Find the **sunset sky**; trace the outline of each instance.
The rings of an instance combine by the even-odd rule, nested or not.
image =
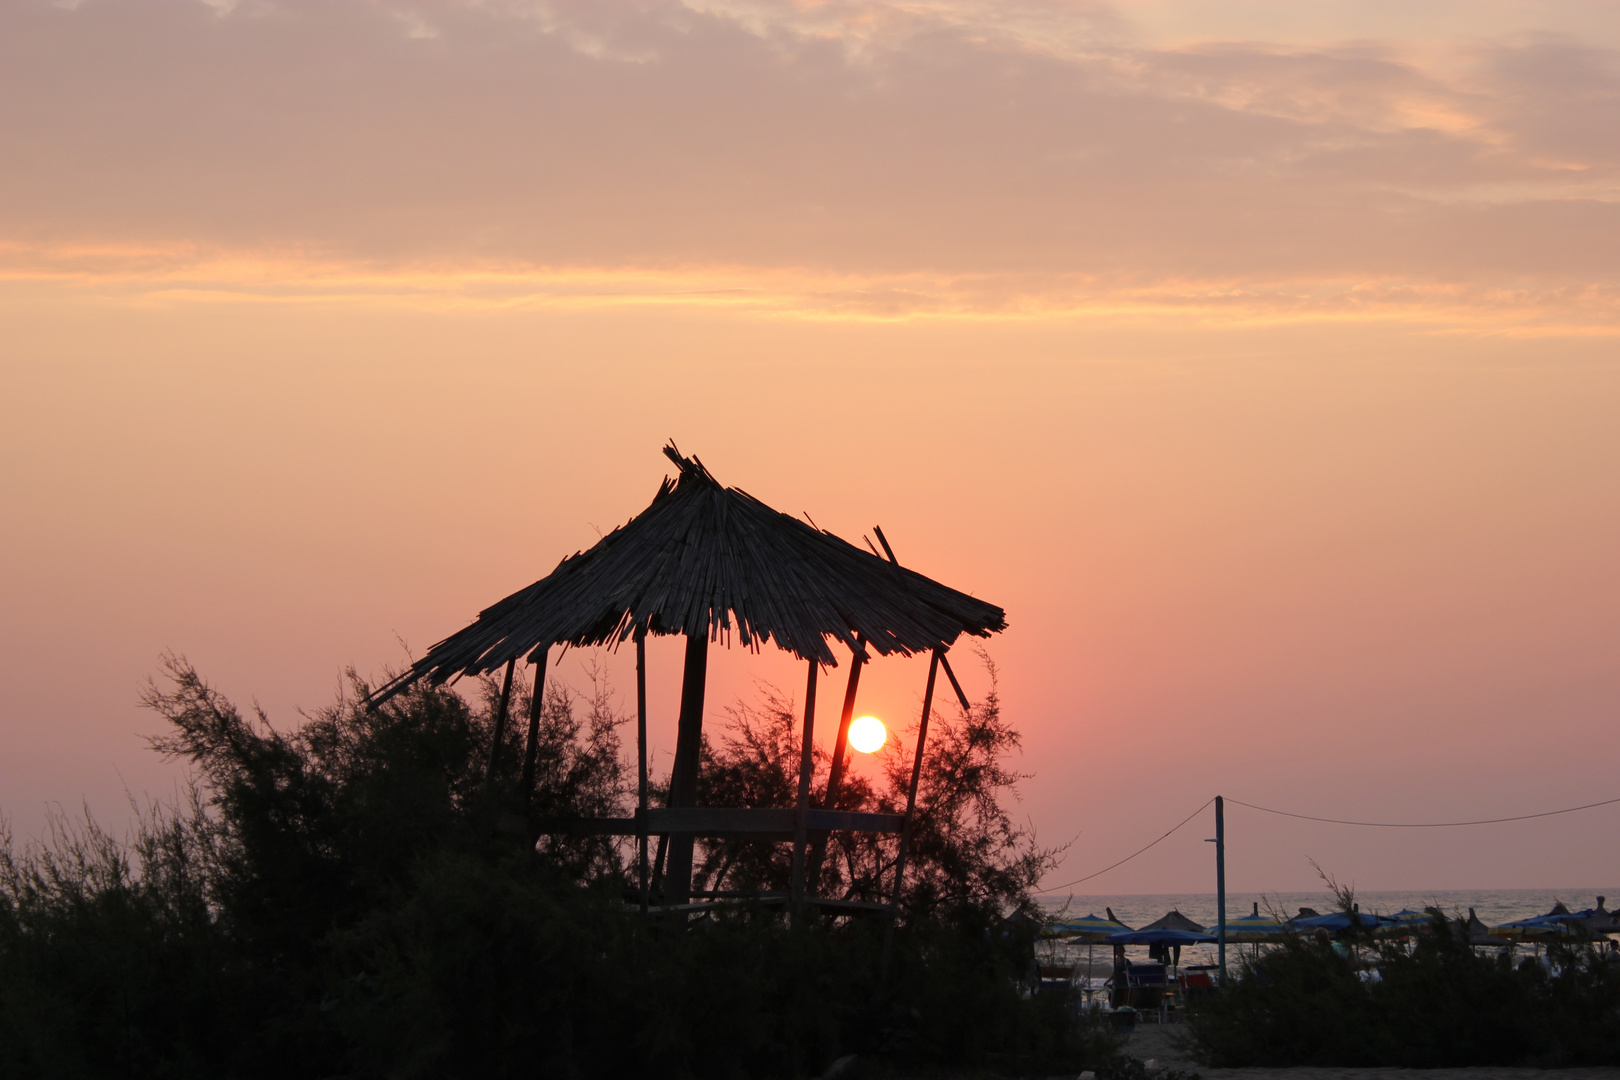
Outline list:
[[[285,726],[334,699],[346,665],[372,676],[399,665],[643,508],[670,467],[658,449],[671,437],[725,482],[853,540],[880,524],[907,565],[1005,607],[1011,628],[989,643],[1008,717],[1024,732],[1024,815],[1046,843],[1072,843],[1053,886],[1129,855],[1215,794],[1305,814],[1389,822],[1497,818],[1620,797],[1620,6],[1609,0],[1140,0],[1112,3],[423,0],[11,0],[0,7],[0,803],[19,840],[40,833],[52,802],[122,824],[129,796],[171,798],[183,774],[144,749],[158,722],[136,702],[165,649],[186,655],[222,691]],[[1236,891],[1312,889],[1310,858],[1363,889],[1619,888],[1617,807],[1472,830],[1358,830],[1229,810],[1228,884]],[[1213,891],[1208,821],[1082,888],[1088,892]],[[709,728],[762,678],[802,695],[797,662],[714,652]],[[863,708],[901,726],[915,719],[926,661],[885,660],[865,676]],[[654,764],[667,769],[678,694],[679,642],[653,643]],[[843,670],[822,681],[821,716],[835,715]],[[975,693],[987,678],[964,646],[958,668]],[[627,654],[608,668],[630,690]]]

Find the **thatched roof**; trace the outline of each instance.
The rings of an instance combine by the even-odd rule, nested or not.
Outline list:
[[[857,636],[875,653],[908,655],[950,646],[963,632],[983,637],[1006,628],[1004,610],[884,560],[806,522],[774,510],[741,490],[720,486],[698,459],[683,457],[672,444],[663,451],[680,469],[676,480],[664,479],[648,508],[586,551],[564,559],[551,574],[482,611],[474,623],[436,645],[410,669],[372,695],[378,702],[420,678],[438,684],[459,676],[484,674],[555,643],[586,645],[618,644],[642,629],[652,634],[704,635],[728,643],[734,624],[739,643],[751,649],[769,641],[799,657],[837,666],[828,638],[858,649]]]
[[[1474,908],[1470,907],[1467,919],[1461,920],[1469,945],[1480,945],[1501,946],[1511,944],[1509,940],[1494,934],[1478,917]]]
[[[1177,910],[1173,909],[1165,915],[1140,929],[1143,931],[1167,929],[1199,933],[1205,932],[1205,928],[1186,917]]]

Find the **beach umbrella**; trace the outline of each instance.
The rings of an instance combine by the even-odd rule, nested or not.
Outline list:
[[[1388,920],[1380,929],[1384,932],[1396,936],[1411,935],[1432,924],[1434,913],[1430,910],[1404,909],[1390,916],[1382,917]]]
[[[1583,932],[1578,925],[1579,920],[1566,912],[1561,914],[1553,914],[1531,917],[1502,924],[1493,928],[1493,933],[1501,937],[1519,941],[1540,940],[1552,937],[1567,937],[1582,936]]]
[[[1054,924],[1047,931],[1054,936],[1071,938],[1087,942],[1085,993],[1089,1002],[1092,991],[1090,981],[1092,974],[1094,945],[1098,942],[1106,941],[1109,935],[1130,930],[1130,928],[1115,918],[1110,909],[1106,909],[1109,917],[1100,917],[1092,913],[1082,918]]]
[[[1204,933],[1206,929],[1188,918],[1175,909],[1173,909],[1157,920],[1141,928],[1142,931],[1175,931],[1195,934]],[[1179,963],[1180,946],[1187,942],[1164,940],[1157,942],[1147,942],[1174,949],[1168,956],[1172,963]]]
[[[1192,921],[1178,911],[1173,909],[1157,920],[1141,928],[1143,931],[1168,929],[1196,933],[1205,933],[1205,927]]]
[[[1583,929],[1595,940],[1600,940],[1610,934],[1620,934],[1620,912],[1606,910],[1604,896],[1597,896],[1597,907],[1575,913],[1580,919]]]
[[[1118,921],[1098,916],[1094,914],[1089,914],[1081,918],[1052,924],[1049,928],[1049,932],[1055,935],[1095,942],[1105,940],[1108,935],[1132,929]]]
[[[1139,930],[1118,932],[1107,936],[1106,941],[1111,944],[1136,945],[1148,944],[1177,945],[1214,943],[1217,937],[1208,933],[1170,928],[1162,928],[1156,929],[1144,928]]]
[[[1470,907],[1467,920],[1459,920],[1465,930],[1469,945],[1479,945],[1499,947],[1511,944],[1510,940],[1492,933],[1478,917],[1474,908]]]
[[[1593,913],[1589,910],[1573,914],[1561,901],[1557,901],[1547,914],[1516,921],[1503,925],[1523,929],[1533,936],[1538,934],[1543,935],[1571,937],[1584,939],[1588,936],[1584,922],[1585,917]]]
[[[1323,929],[1333,932],[1341,931],[1355,925],[1365,928],[1375,928],[1384,924],[1384,920],[1377,915],[1356,911],[1351,913],[1335,912],[1313,917],[1299,918],[1292,920],[1292,924],[1295,928],[1308,930]]]
[[[1253,910],[1250,915],[1228,920],[1224,931],[1228,943],[1250,943],[1273,942],[1279,940],[1288,928],[1282,921],[1268,915],[1261,915],[1258,911],[1258,903],[1254,902]],[[1207,932],[1217,933],[1216,927],[1212,926]]]

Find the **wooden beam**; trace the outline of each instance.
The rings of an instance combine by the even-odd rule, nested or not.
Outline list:
[[[899,814],[813,809],[808,812],[809,827],[813,830],[836,830],[897,833],[903,829],[904,816]]]
[[[916,803],[937,674],[943,650],[937,649],[933,652],[926,684],[913,768],[908,793],[896,864],[892,904],[895,908],[899,908],[902,895],[903,880],[911,832],[913,827]],[[884,966],[886,967],[891,944],[886,938],[884,950]]]
[[[662,896],[662,884],[668,846],[670,838],[669,834],[659,834],[659,841],[653,861],[650,889],[650,895],[657,896]]]
[[[861,671],[868,659],[864,649],[864,637],[857,635],[856,642],[857,648],[852,651],[852,661],[831,760],[827,785],[822,804],[823,809],[834,809],[845,769],[844,762],[848,748],[848,731],[852,720]],[[808,893],[814,894],[817,890],[827,842],[825,834],[815,837],[809,856],[806,876]]]
[[[672,904],[653,906],[648,909],[649,914],[657,915],[671,913],[687,914],[704,912],[716,908],[746,906],[756,904],[764,906],[774,906],[787,903],[788,899],[785,895],[741,898],[725,898],[683,903],[678,905]]]
[[[830,898],[813,898],[807,898],[806,903],[813,906],[837,910],[869,912],[892,918],[898,913],[892,905],[881,902],[859,901]]]
[[[899,566],[898,561],[880,526],[874,526],[874,531],[890,563],[897,567]]]
[[[535,819],[534,826],[539,833],[586,835],[640,835],[643,830],[649,835],[679,835],[790,840],[796,836],[799,813],[796,809],[696,807],[692,808],[650,808],[638,816],[605,818],[549,817]],[[900,814],[823,810],[811,807],[804,816],[809,831],[841,830],[880,833],[897,833],[903,831],[905,818]]]
[[[527,806],[532,799],[538,752],[539,724],[543,707],[546,669],[549,656],[549,645],[532,653],[535,672],[521,783],[524,802]]]
[[[638,779],[638,818],[641,827],[638,831],[638,864],[641,912],[645,914],[649,905],[648,836],[645,819],[648,806],[647,723],[646,685],[645,627],[638,627],[635,634],[636,657]]]
[[[972,705],[953,672],[946,656],[941,653],[940,662],[949,682],[955,693],[964,712],[971,712]]]
[[[491,744],[486,767],[486,784],[493,778],[500,750],[503,740],[516,660],[515,656],[506,666],[501,693],[498,702]]]
[[[646,813],[648,832],[653,833],[716,835],[725,834],[776,833],[791,836],[795,831],[797,812],[793,809],[768,809],[709,807],[681,807],[662,809],[651,809]]]
[[[560,817],[548,816],[531,819],[531,829],[538,835],[599,836],[606,835],[611,836],[636,835],[638,822],[632,817],[591,818],[579,817]]]
[[[808,663],[807,687],[805,697],[800,769],[795,819],[795,830],[792,866],[792,883],[793,911],[795,920],[802,920],[805,889],[805,861],[808,831],[809,792],[813,775],[814,761],[813,731],[819,663],[813,657]]]
[[[702,632],[687,635],[681,701],[675,757],[671,779],[670,808],[689,808],[695,806],[696,786],[700,762],[707,652],[709,640],[706,627]],[[681,905],[689,900],[693,859],[693,836],[689,833],[672,834],[668,848],[668,866],[663,897],[667,904]]]

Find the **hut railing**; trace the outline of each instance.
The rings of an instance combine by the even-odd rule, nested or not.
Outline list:
[[[645,817],[645,833],[652,835],[681,834],[710,837],[752,836],[756,838],[793,839],[799,811],[789,808],[745,808],[680,807],[676,808],[650,808],[633,817],[586,818],[582,817],[544,817],[534,821],[534,831],[540,835],[554,834],[577,836],[619,835],[638,836],[642,831],[637,817]],[[812,832],[845,831],[884,833],[899,833],[904,825],[904,815],[810,808],[806,813],[808,829]]]

